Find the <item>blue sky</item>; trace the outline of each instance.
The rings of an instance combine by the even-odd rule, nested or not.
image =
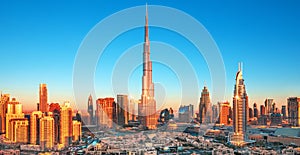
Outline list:
[[[0,1],[0,8],[0,52],[1,56],[0,65],[1,72],[0,81],[0,89],[21,101],[26,109],[32,108],[38,101],[38,83],[48,83],[50,102],[74,101],[73,96],[72,80],[73,66],[77,50],[87,33],[99,22],[104,18],[118,11],[135,6],[144,5],[146,1],[128,1],[124,2],[116,1],[46,1]],[[299,96],[300,88],[299,78],[300,74],[299,66],[300,44],[300,13],[299,9],[300,5],[299,1],[245,1],[241,2],[235,1],[189,1],[156,0],[147,2],[150,5],[161,5],[175,8],[183,11],[195,18],[208,30],[218,46],[224,61],[226,72],[227,87],[224,99],[231,101],[232,97],[235,74],[237,70],[237,63],[241,61],[244,63],[244,75],[247,91],[251,103],[256,102],[260,105],[266,97],[274,98],[277,103],[286,105],[286,98],[290,96]],[[103,58],[98,61],[106,67],[98,67],[95,76],[95,84],[97,97],[113,96],[110,86],[110,76],[104,73],[111,73],[111,69],[122,51],[132,46],[143,42],[143,28],[128,31],[117,38],[106,48]],[[210,74],[204,59],[199,54],[195,60],[191,51],[196,50],[189,42],[177,34],[167,30],[150,27],[150,42],[164,42],[176,47],[188,58],[195,69],[200,87],[198,96],[205,80],[209,88],[211,88]],[[154,82],[164,82],[165,90],[170,96],[169,104],[180,104],[176,99],[180,87],[176,80],[175,74],[165,67],[159,64],[154,64]],[[131,83],[129,88],[135,98],[139,98],[140,92],[141,67],[131,75],[130,83],[136,82],[136,86]],[[185,100],[182,104],[197,104],[199,100]]]

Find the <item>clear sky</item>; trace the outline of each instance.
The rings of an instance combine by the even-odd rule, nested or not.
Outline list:
[[[140,0],[116,1],[55,1],[51,0],[37,1],[18,1],[2,0],[0,4],[0,52],[1,56],[0,65],[1,72],[0,81],[0,90],[4,93],[8,93],[24,104],[24,109],[33,109],[38,101],[38,89],[39,83],[48,83],[49,102],[59,102],[70,101],[74,103],[72,81],[73,66],[78,48],[86,35],[96,24],[106,17],[121,10],[131,7],[145,5],[146,1]],[[258,0],[250,1],[204,1],[192,0],[188,1],[178,0],[148,0],[148,5],[161,5],[175,8],[185,12],[199,21],[208,31],[216,42],[224,60],[226,72],[226,91],[224,100],[232,100],[234,81],[238,62],[242,61],[244,65],[244,78],[251,105],[254,101],[261,105],[266,97],[273,98],[277,104],[286,104],[286,98],[290,96],[300,96],[300,63],[299,59],[300,53],[300,2],[295,0],[287,1],[262,1]],[[143,42],[143,28],[136,28],[121,35],[108,46],[99,62],[102,67],[96,66],[95,81],[96,97],[114,96],[110,80],[113,67],[121,54],[129,48]],[[189,60],[196,72],[200,86],[197,99],[184,101],[180,104],[197,104],[199,100],[199,95],[205,80],[210,90],[211,84],[209,71],[204,59],[199,55],[195,58],[192,52],[195,48],[186,40],[174,32],[159,28],[150,27],[150,42],[162,42],[172,45],[181,51]],[[158,63],[153,63],[153,81],[163,83],[165,91],[168,95],[167,106],[174,104],[179,105],[178,97],[180,86],[173,71]],[[130,95],[136,99],[140,96],[142,70],[141,66],[133,72],[129,82]],[[155,56],[156,52],[151,46],[151,51]]]

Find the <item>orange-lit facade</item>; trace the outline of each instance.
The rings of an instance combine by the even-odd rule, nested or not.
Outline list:
[[[20,143],[28,143],[28,131],[29,123],[27,119],[25,118],[13,118],[15,119],[11,119],[7,122],[9,123],[7,132],[9,133],[7,138],[11,141],[9,142]]]
[[[9,130],[11,123],[10,125],[10,120],[13,119],[25,118],[24,117],[24,113],[22,111],[22,104],[21,104],[14,98],[11,99],[13,100],[9,102],[7,106],[6,121],[6,133],[5,135],[10,141],[13,136],[11,132],[8,132],[11,130]]]
[[[54,119],[50,116],[44,116],[44,117],[40,119],[40,143],[42,150],[51,149],[54,147],[54,141],[55,143],[54,134]]]
[[[117,120],[119,126],[124,126],[122,125],[128,124],[129,118],[130,120],[129,115],[129,109],[128,96],[126,95],[117,95],[117,118],[118,122]]]
[[[116,122],[116,103],[114,102],[114,98],[99,98],[96,102],[96,106],[97,124],[101,126],[99,127],[110,128],[114,127],[114,122]]]
[[[47,97],[47,85],[45,84],[40,84],[39,89],[39,109],[37,110],[44,112],[48,112],[49,110],[48,102]]]
[[[73,126],[72,137],[73,135],[72,140],[75,141],[80,141],[81,137],[81,125],[82,127],[81,122],[75,120],[72,122]]]
[[[202,123],[211,123],[212,121],[212,110],[210,98],[209,92],[206,86],[204,86],[203,91],[202,89],[201,96],[199,106],[199,122]]]
[[[65,146],[69,146],[70,143],[71,145],[72,139],[72,128],[73,126],[72,121],[72,117],[73,111],[71,107],[70,108],[70,103],[66,103],[61,107],[60,118],[60,144],[63,144]]]
[[[0,103],[0,133],[4,133],[6,129],[6,115],[7,107],[10,97],[10,95],[8,94],[1,94]]]
[[[43,115],[41,111],[33,111],[30,116],[30,144],[37,145],[39,144],[40,140],[40,133],[39,135],[40,129],[40,119],[41,119]]]
[[[150,42],[149,38],[148,21],[148,13],[147,8],[146,6],[145,26],[144,50],[143,53],[143,67],[142,86],[142,90],[141,101],[138,107],[138,114],[139,120],[142,126],[149,129],[156,129],[157,122],[156,111],[156,102],[154,96],[154,85],[152,81],[152,62],[150,59]]]
[[[229,125],[230,124],[229,120],[229,116],[230,106],[229,102],[221,102],[223,103],[219,103],[219,124]]]

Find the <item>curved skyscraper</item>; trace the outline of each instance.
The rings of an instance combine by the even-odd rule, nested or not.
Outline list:
[[[147,128],[150,129],[155,129],[156,127],[157,122],[156,113],[156,102],[154,98],[154,85],[152,81],[152,62],[150,59],[150,45],[148,29],[148,11],[146,6],[145,26],[144,50],[143,55],[143,69],[142,86],[142,90],[141,101],[139,104],[138,114],[139,116],[139,120],[142,126]]]
[[[239,65],[239,69],[236,75],[236,83],[234,88],[233,107],[233,123],[234,133],[232,137],[231,138],[231,143],[233,143],[235,145],[242,145],[245,143],[246,137],[247,118],[248,106],[248,97],[247,95],[243,77],[242,72],[242,68],[240,63]]]

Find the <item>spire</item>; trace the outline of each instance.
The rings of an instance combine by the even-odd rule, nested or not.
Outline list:
[[[149,41],[148,34],[148,6],[146,2],[146,7],[145,20],[145,40],[143,41],[148,42]]]
[[[238,71],[242,71],[243,67],[242,69],[242,62],[239,62],[238,65]]]

